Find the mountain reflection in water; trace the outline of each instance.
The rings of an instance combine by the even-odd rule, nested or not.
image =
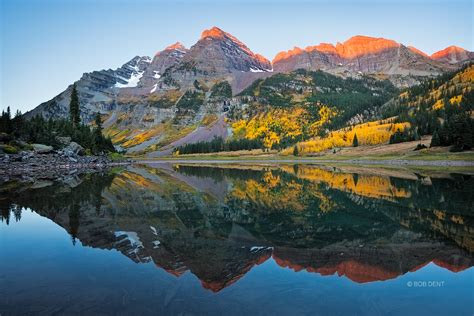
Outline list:
[[[79,240],[84,245],[102,249],[115,249],[136,262],[151,262],[177,277],[188,270],[200,279],[204,288],[217,292],[237,281],[254,267],[271,258],[281,267],[317,273],[324,276],[337,274],[358,283],[388,280],[419,269],[431,262],[452,272],[462,271],[473,265],[473,225],[474,177],[452,174],[439,177],[425,177],[414,173],[377,170],[359,170],[326,168],[309,165],[239,165],[201,166],[169,163],[130,168],[107,174],[93,174],[64,183],[39,182],[31,186],[10,186],[2,190],[1,209],[3,222],[20,221],[22,209],[27,208],[63,227],[71,236],[73,243]]]

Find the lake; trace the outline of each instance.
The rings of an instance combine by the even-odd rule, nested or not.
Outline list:
[[[191,164],[170,162],[129,166],[79,177],[72,175],[57,181],[44,180],[31,184],[8,183],[1,186],[0,257],[0,315],[38,314],[43,315],[315,315],[472,315],[474,291],[473,253],[474,249],[474,176],[459,173],[413,172],[405,170],[355,167],[329,167],[306,164]]]

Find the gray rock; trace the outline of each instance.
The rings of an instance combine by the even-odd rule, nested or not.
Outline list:
[[[75,176],[68,176],[63,179],[63,183],[64,183],[70,187],[71,188],[77,187],[81,182],[79,178]]]
[[[75,142],[70,142],[70,144],[62,150],[65,155],[69,157],[74,156],[80,155],[84,154],[84,149],[82,146]]]
[[[53,147],[51,146],[46,145],[42,144],[32,144],[33,150],[37,153],[44,154],[49,153],[53,151]]]
[[[48,180],[38,180],[33,183],[33,185],[29,188],[35,189],[42,188],[53,185],[53,182]]]
[[[55,138],[58,143],[64,146],[68,146],[71,142],[71,137],[62,137],[58,136]]]

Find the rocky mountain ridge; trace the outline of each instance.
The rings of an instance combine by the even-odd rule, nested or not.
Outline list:
[[[389,39],[361,36],[355,36],[342,43],[332,44],[323,43],[303,49],[297,47],[288,51],[278,53],[271,62],[261,55],[254,53],[242,42],[232,35],[216,27],[202,32],[201,36],[197,43],[188,49],[178,42],[157,53],[153,58],[146,56],[137,56],[117,69],[102,70],[85,73],[76,83],[81,99],[81,113],[86,121],[92,120],[92,114],[98,111],[104,113],[109,112],[116,107],[121,96],[147,96],[154,93],[164,93],[170,90],[184,91],[193,86],[194,80],[203,80],[211,83],[221,80],[228,80],[232,86],[234,95],[259,78],[271,76],[273,72],[287,72],[302,68],[308,70],[320,70],[347,77],[359,76],[363,74],[376,74],[393,80],[396,85],[408,85],[418,82],[413,78],[437,75],[454,69],[459,65],[474,58],[474,53],[455,46],[451,46],[429,56],[414,47],[408,47]],[[67,106],[72,86],[50,100],[45,102],[26,114],[28,118],[40,114],[47,118],[67,115]]]
[[[301,68],[311,70],[321,70],[336,74],[344,74],[348,76],[361,73],[368,74],[382,74],[390,76],[396,76],[421,77],[438,75],[444,72],[456,69],[454,65],[462,63],[473,58],[472,53],[459,49],[447,48],[430,56],[414,47],[404,45],[393,40],[357,35],[342,43],[333,44],[323,43],[303,49],[297,47],[288,51],[278,53],[272,62],[275,71],[287,72]],[[408,80],[403,85],[412,85]]]
[[[271,62],[264,57],[251,51],[246,45],[234,36],[215,27],[202,32],[200,39],[188,49],[178,42],[156,53],[154,57],[137,56],[118,68],[85,73],[75,84],[79,95],[82,120],[86,123],[91,122],[98,111],[102,114],[108,134],[120,143],[128,143],[127,148],[134,147],[134,152],[151,151],[174,142],[176,136],[183,137],[198,128],[203,120],[208,122],[205,126],[221,125],[231,107],[243,109],[249,107],[248,98],[235,96],[250,86],[257,84],[260,79],[271,78],[300,69],[311,71],[322,71],[342,78],[380,80],[389,80],[397,87],[416,84],[424,78],[438,75],[454,69],[473,59],[473,54],[456,47],[451,47],[429,56],[414,48],[405,46],[392,40],[362,36],[353,37],[343,43],[333,44],[321,44],[303,49],[299,48],[279,53]],[[72,84],[67,89],[52,99],[43,103],[24,115],[28,118],[38,115],[48,118],[67,117]],[[225,94],[214,93],[214,86],[224,88]],[[228,127],[225,123],[219,130],[219,135],[230,135],[223,131]],[[316,81],[313,88],[322,93],[326,93]],[[302,84],[303,94],[309,93]],[[289,96],[276,95],[282,100]],[[283,85],[279,94],[287,90]],[[214,133],[207,133],[212,140]],[[199,135],[191,139],[203,139]],[[260,98],[254,94],[253,99]],[[146,146],[140,144],[146,141]]]

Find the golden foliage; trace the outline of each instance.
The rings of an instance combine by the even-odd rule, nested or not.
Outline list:
[[[271,148],[275,144],[279,144],[284,138],[293,141],[298,139],[303,135],[305,128],[310,127],[308,132],[310,135],[316,135],[324,125],[330,122],[337,112],[325,105],[321,105],[318,111],[319,117],[319,121],[310,122],[308,118],[309,114],[307,109],[302,107],[294,107],[291,109],[274,109],[257,115],[248,120],[238,120],[232,124],[234,137],[238,138],[257,139],[261,139],[266,148]]]
[[[112,127],[105,130],[104,133],[108,138],[109,136],[114,144],[119,144],[127,140],[125,139],[130,135],[131,131],[127,129],[123,130],[121,130],[117,128]]]
[[[395,197],[402,198],[407,198],[411,196],[411,193],[403,188],[398,188],[391,184],[389,177],[385,177],[372,175],[358,175],[356,179],[353,174],[349,173],[335,172],[309,166],[302,165],[297,170],[296,177],[318,183],[323,182],[327,184],[332,188],[347,192],[351,192],[357,195],[374,198],[381,198],[390,199]]]
[[[459,103],[460,103],[462,99],[462,95],[458,95],[453,97],[449,100],[451,104],[459,105]]]
[[[164,128],[163,125],[157,125],[150,129],[143,131],[130,135],[128,139],[121,145],[125,148],[127,148],[132,147],[142,143],[158,135],[163,132]]]
[[[233,189],[230,194],[230,197],[233,198],[245,200],[249,199],[263,206],[262,209],[266,210],[268,209],[284,211],[290,209],[297,211],[303,211],[306,207],[300,202],[299,195],[303,193],[302,184],[292,181],[281,182],[280,177],[269,171],[263,175],[262,181],[258,181],[254,179],[242,180],[236,180],[233,184]]]
[[[297,144],[300,153],[315,153],[334,148],[345,147],[350,147],[353,143],[354,135],[357,134],[358,141],[359,145],[373,145],[387,143],[392,135],[398,130],[402,131],[411,125],[408,123],[392,123],[390,118],[389,120],[377,121],[360,124],[351,127],[345,128],[332,132],[326,137],[317,137],[309,141],[301,142]]]
[[[216,114],[209,114],[205,116],[204,117],[201,122],[201,125],[204,126],[209,126],[215,122],[218,118]]]
[[[434,111],[435,110],[436,110],[444,108],[445,105],[443,100],[441,99],[438,100],[434,103],[432,107]]]
[[[443,96],[446,92],[451,95],[457,91],[454,89],[459,89],[458,91],[462,91],[462,96],[468,93],[474,89],[474,65],[471,65],[462,71],[458,73],[450,80],[442,84],[438,87],[430,90],[426,95],[418,96],[416,100],[409,102],[407,105],[413,107],[419,105],[420,103],[428,98],[434,103],[431,106],[433,110],[443,109],[446,105],[443,100]],[[451,98],[450,101],[451,104],[460,104],[462,97],[460,94],[456,96]],[[405,92],[401,94],[400,93],[399,98],[402,99],[408,97],[408,92]],[[431,83],[434,84],[434,81]]]
[[[173,103],[177,103],[176,102],[182,94],[178,89],[174,89],[176,90],[170,90],[166,91],[163,93],[154,93],[149,95],[147,99],[147,100],[151,102],[155,102],[160,100],[162,99],[166,99]]]

